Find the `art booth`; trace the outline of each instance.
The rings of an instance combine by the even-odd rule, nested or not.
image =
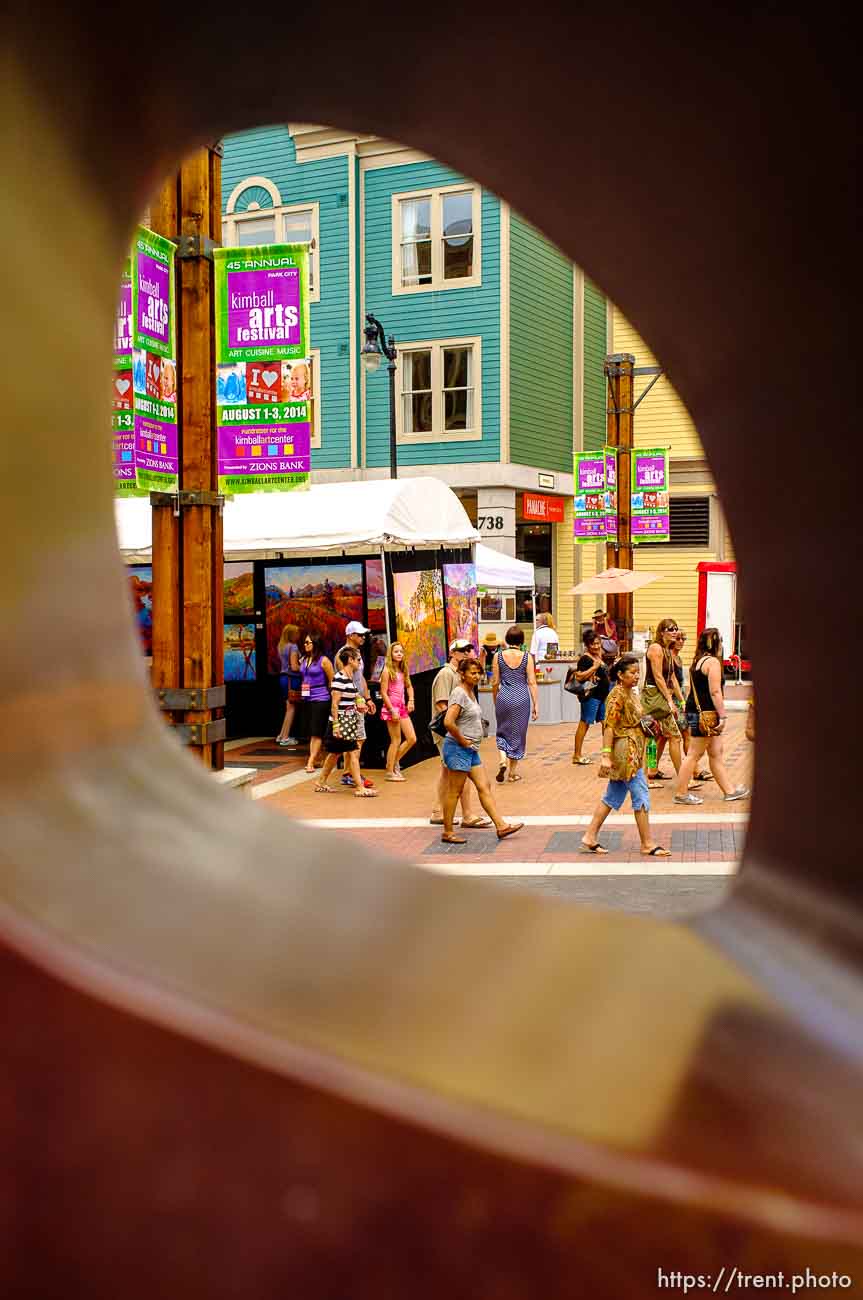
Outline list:
[[[395,639],[403,644],[416,698],[414,721],[418,742],[406,763],[434,752],[428,734],[433,676],[448,658],[448,643],[458,635],[478,641],[477,590],[474,548],[478,536],[455,493],[434,477],[314,485],[307,492],[241,495],[226,501],[224,509],[224,643],[227,736],[276,735],[284,712],[279,683],[279,642],[285,639],[301,639],[308,631],[322,640],[324,651],[331,659],[343,644],[347,622],[360,619],[371,631],[366,644],[366,677],[379,704],[380,678],[389,644]],[[116,501],[119,546],[129,568],[131,589],[145,654],[152,654],[151,586],[152,582],[151,507],[147,498]],[[368,722],[364,763],[383,766],[388,739],[385,726],[377,718]],[[302,706],[298,708],[294,731],[300,740],[306,733]]]

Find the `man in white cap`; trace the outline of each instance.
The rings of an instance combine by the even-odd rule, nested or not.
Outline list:
[[[461,683],[457,669],[465,659],[476,654],[475,646],[467,639],[456,638],[449,645],[449,663],[439,670],[432,683],[432,716],[446,711],[452,690]],[[473,810],[472,781],[465,781],[459,799],[462,811],[461,828],[484,828],[492,825],[491,820]],[[443,800],[446,783],[446,770],[442,754],[444,739],[432,731],[431,734],[441,759],[441,768],[434,809],[429,822],[433,825],[443,825]]]
[[[345,648],[350,648],[358,652],[360,657],[359,664],[353,675],[353,683],[357,690],[357,705],[360,712],[358,738],[360,753],[366,737],[364,715],[374,716],[376,708],[365,679],[362,655],[365,639],[370,630],[359,621],[353,620],[347,623],[345,634],[346,640]],[[342,778],[342,784],[353,786],[355,781],[347,772]],[[363,786],[371,789],[375,785],[369,778],[363,777]]]

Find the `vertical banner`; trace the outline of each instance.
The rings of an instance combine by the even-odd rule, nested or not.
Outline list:
[[[219,491],[226,494],[305,489],[310,485],[311,385],[308,279],[308,243],[215,249],[216,339],[216,385]]]
[[[670,541],[669,489],[669,452],[667,447],[633,450],[631,457],[631,537],[633,544],[643,541]]]
[[[603,453],[591,452],[575,453],[574,477],[575,481],[574,514],[574,541],[586,543],[606,540],[605,486],[605,459]]]
[[[137,487],[135,464],[134,399],[132,371],[132,279],[131,260],[127,259],[121,280],[114,335],[112,394],[113,470],[115,493],[121,496],[144,495],[143,490]]]
[[[176,244],[140,226],[133,241],[131,261],[131,374],[134,398],[134,456],[137,486],[144,491],[178,491],[179,465],[177,406],[176,325],[174,256]]]
[[[605,522],[606,540],[614,544],[618,542],[618,519],[617,448],[606,446],[604,450],[605,462],[605,495],[604,500],[606,516]]]

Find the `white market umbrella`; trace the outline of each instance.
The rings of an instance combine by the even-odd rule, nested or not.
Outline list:
[[[571,589],[570,594],[576,595],[591,594],[614,594],[631,592],[665,576],[657,573],[637,571],[610,567],[583,581]]]

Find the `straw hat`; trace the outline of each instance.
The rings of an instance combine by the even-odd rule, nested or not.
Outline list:
[[[486,646],[495,646],[499,644],[498,634],[493,631],[488,631],[483,638],[482,644]]]

